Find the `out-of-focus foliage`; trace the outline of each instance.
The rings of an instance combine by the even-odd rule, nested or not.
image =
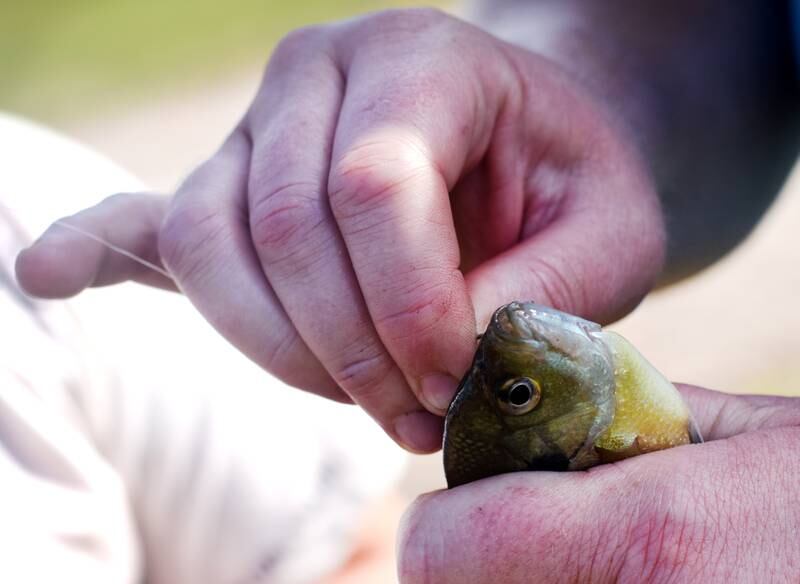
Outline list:
[[[265,60],[269,50],[286,32],[301,26],[381,8],[413,4],[396,0],[306,0],[290,2],[275,0],[36,0],[30,1],[0,0],[0,108],[48,119],[86,112],[108,100],[116,100],[145,95],[193,78],[232,70]]]

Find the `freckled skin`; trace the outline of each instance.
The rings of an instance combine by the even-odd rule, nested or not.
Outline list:
[[[501,473],[526,470],[579,470],[603,463],[692,441],[688,411],[676,390],[620,336],[601,332],[599,325],[535,304],[514,302],[497,310],[479,343],[472,366],[462,381],[447,414],[443,449],[445,472],[450,488]],[[509,411],[509,389],[519,379],[530,380],[537,389],[535,404],[529,411]],[[617,399],[625,408],[617,408]]]

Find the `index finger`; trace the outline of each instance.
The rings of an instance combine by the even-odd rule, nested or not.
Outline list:
[[[480,148],[463,129],[477,126],[476,110],[490,117],[498,102],[497,95],[469,94],[474,85],[451,72],[458,65],[421,46],[414,59],[398,46],[376,37],[374,43],[360,44],[356,53],[343,50],[348,82],[334,144],[329,189],[330,205],[353,265],[369,314],[384,345],[405,375],[413,391],[430,411],[443,414],[474,350],[475,332],[474,312],[460,268],[459,248],[450,207],[449,190]],[[419,24],[427,26],[427,14],[421,14]],[[396,19],[386,21],[386,26],[396,26]],[[453,51],[445,53],[452,60]]]

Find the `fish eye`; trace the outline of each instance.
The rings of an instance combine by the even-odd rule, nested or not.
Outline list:
[[[539,383],[532,379],[527,377],[522,377],[509,380],[502,387],[498,395],[498,405],[503,412],[513,415],[521,415],[531,411],[538,405],[541,397],[541,389]]]

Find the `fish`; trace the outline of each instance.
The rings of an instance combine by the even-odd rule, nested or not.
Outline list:
[[[576,471],[646,453],[703,441],[689,408],[676,388],[625,338],[590,321],[536,303],[514,301],[497,309],[479,340],[472,365],[463,378],[446,413],[443,446],[444,471],[449,489],[502,473],[521,471]]]

